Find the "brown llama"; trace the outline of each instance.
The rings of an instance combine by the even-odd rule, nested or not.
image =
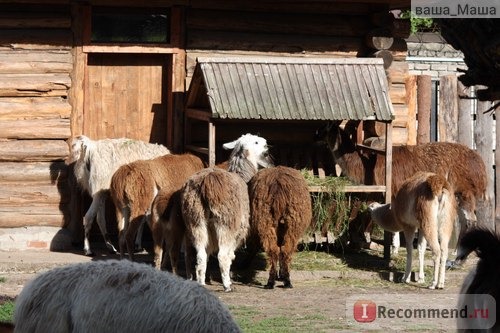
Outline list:
[[[477,220],[475,213],[477,200],[484,198],[487,183],[486,170],[482,157],[471,149],[462,144],[446,142],[435,142],[414,146],[394,146],[392,152],[392,192],[394,196],[405,180],[409,178],[419,171],[432,172],[444,176],[453,189],[458,201],[461,223],[465,228]],[[354,127],[346,125],[346,130],[341,129],[338,123],[328,123],[326,130],[326,140],[336,163],[342,168],[342,173],[355,183],[370,185],[385,185],[385,157],[379,154],[362,153],[356,149],[356,144],[351,138],[348,128]],[[395,246],[397,252],[398,242]],[[400,239],[395,237],[396,242]]]
[[[182,245],[185,241],[185,235],[186,229],[180,209],[180,190],[161,189],[155,199],[152,206],[151,223],[153,230],[158,230],[153,234],[155,235],[154,244],[154,264],[157,269],[165,269],[166,265],[166,255],[162,261],[163,253],[163,247],[165,246],[168,252],[173,274],[178,275],[178,260]],[[190,244],[186,242],[185,246],[186,250],[185,257],[186,267],[190,266]]]
[[[224,291],[231,292],[230,268],[235,256],[235,250],[240,246],[247,236],[249,229],[249,200],[247,182],[257,173],[259,166],[266,167],[270,165],[266,140],[255,135],[245,134],[235,141],[222,145],[226,149],[233,149],[229,159],[229,166],[227,171],[216,167],[204,169],[190,177],[181,190],[181,212],[186,225],[188,237],[196,252],[196,278],[201,285],[205,285],[205,278],[208,256],[214,253],[218,252],[217,258],[219,263]],[[186,275],[191,276],[190,271]]]
[[[204,167],[203,161],[196,156],[189,154],[178,155],[170,154],[153,159],[133,162],[120,167],[111,178],[110,193],[115,205],[118,224],[120,253],[123,258],[126,246],[130,260],[133,260],[134,252],[134,238],[139,228],[145,220],[150,225],[156,250],[158,243],[163,239],[160,225],[151,225],[149,216],[154,199],[160,190],[164,189],[175,190],[179,189],[190,176]]]
[[[498,282],[500,279],[500,266],[498,263],[500,256],[500,234],[483,227],[478,227],[471,229],[464,234],[459,244],[458,248],[457,261],[461,262],[465,261],[471,252],[475,252],[479,260],[474,268],[469,273],[464,280],[461,288],[458,308],[463,309],[465,304],[472,305],[472,309],[483,309],[485,305],[485,295],[490,295],[496,303],[500,300],[500,286]],[[492,327],[484,327],[492,322],[482,320],[466,319],[461,326],[465,332],[477,332],[472,329],[484,329],[485,332],[496,332],[500,331],[500,323],[498,319],[500,315],[500,307],[496,305],[496,316],[497,320]]]
[[[275,282],[278,278],[283,279],[285,288],[292,288],[290,277],[290,265],[298,244],[306,229],[311,224],[312,214],[311,199],[307,184],[303,176],[298,170],[283,166],[278,166],[273,168],[261,169],[249,182],[248,187],[250,198],[250,208],[251,216],[250,221],[252,232],[256,234],[267,255],[270,268],[268,282],[265,288],[270,289],[274,288]],[[279,276],[277,269],[279,262]]]
[[[456,215],[456,202],[453,190],[444,177],[433,173],[419,172],[403,183],[391,204],[381,204],[376,202],[369,204],[369,209],[372,219],[384,229],[393,232],[403,231],[406,239],[407,260],[405,274],[402,280],[406,283],[410,282],[411,274],[413,243],[415,232],[419,230],[418,244],[419,262],[419,283],[424,283],[424,257],[427,241],[432,251],[434,262],[434,271],[433,280],[429,288],[444,288],[446,262],[448,254],[448,244],[453,230],[453,226]]]

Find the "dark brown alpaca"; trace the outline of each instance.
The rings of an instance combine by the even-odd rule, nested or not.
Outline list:
[[[250,209],[250,221],[252,233],[257,235],[267,255],[270,268],[268,283],[265,287],[269,289],[273,288],[278,277],[277,265],[279,261],[279,278],[284,279],[284,287],[291,288],[290,273],[290,266],[292,257],[296,250],[299,241],[310,224],[312,217],[311,199],[307,184],[305,180],[299,171],[288,167],[280,166],[273,168],[262,169],[249,181]]]

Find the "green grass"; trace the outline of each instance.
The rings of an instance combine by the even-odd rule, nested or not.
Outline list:
[[[242,331],[246,333],[263,333],[267,332],[278,333],[285,333],[292,332],[301,333],[320,332],[324,332],[329,328],[331,331],[332,325],[338,326],[339,324],[331,323],[327,317],[317,314],[308,314],[300,315],[296,314],[291,317],[282,315],[268,316],[265,314],[252,307],[244,306],[231,306],[230,310]],[[338,329],[347,328],[342,326]]]
[[[14,302],[10,300],[8,300],[0,304],[0,322],[12,322],[13,318],[14,306]]]

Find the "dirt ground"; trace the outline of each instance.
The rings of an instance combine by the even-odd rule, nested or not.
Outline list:
[[[441,295],[458,293],[464,277],[474,263],[473,259],[460,269],[447,271],[446,289],[442,290],[430,290],[416,283],[404,284],[391,281],[401,279],[401,273],[390,269],[381,268],[380,260],[358,253],[351,253],[338,260],[346,264],[341,269],[292,271],[293,289],[283,289],[279,281],[272,291],[263,288],[268,279],[263,262],[259,263],[250,275],[237,271],[233,273],[234,291],[226,294],[216,276],[208,288],[227,305],[242,327],[244,332],[288,332],[292,330],[296,332],[315,332],[360,331],[363,327],[353,326],[346,316],[346,301],[350,296],[365,294],[378,294],[393,295],[396,299],[408,294],[434,295],[439,299]],[[111,258],[117,258],[112,255],[90,258],[80,253],[59,253],[44,251],[24,251],[22,252],[0,252],[0,276],[4,281],[0,283],[0,301],[14,298],[21,290],[24,284],[38,273],[53,267],[70,263]],[[138,255],[138,261],[153,262],[149,254]],[[277,327],[271,328],[274,321]]]

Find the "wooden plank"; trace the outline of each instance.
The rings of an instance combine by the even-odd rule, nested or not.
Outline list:
[[[42,183],[6,183],[2,182],[0,185],[0,207],[7,205],[13,207],[17,205],[27,207],[25,206],[38,205],[54,205],[69,202],[69,195],[70,191],[68,185],[62,182],[58,184]]]
[[[208,149],[209,153],[208,155],[209,163],[209,167],[211,167],[215,166],[216,158],[216,128],[214,123],[209,121],[208,126],[208,139],[209,145]]]
[[[71,80],[68,74],[0,74],[0,96],[12,97],[17,96],[66,96],[68,89],[71,85]]]
[[[386,186],[380,185],[347,185],[343,187],[343,192],[350,193],[360,193],[381,192],[386,192]],[[328,192],[331,190],[327,187],[321,186],[308,186],[309,192]]]
[[[65,139],[69,138],[71,134],[70,127],[70,119],[55,118],[50,119],[41,119],[19,120],[4,120],[0,122],[0,138],[7,139]]]
[[[408,134],[408,138],[407,145],[415,145],[417,142],[417,126],[416,122],[417,106],[417,77],[413,75],[407,77],[405,85],[405,89],[407,93],[406,96],[406,104],[408,107],[408,121],[407,126]]]
[[[0,74],[23,74],[28,73],[32,74],[39,73],[69,73],[72,68],[72,57],[70,51],[55,51],[51,50],[41,51],[23,51],[0,51]]]
[[[389,88],[389,95],[390,99],[393,104],[405,104],[406,106],[406,89],[405,84],[392,84]]]
[[[476,115],[476,124],[474,132],[474,139],[477,151],[482,158],[486,167],[486,175],[488,180],[486,188],[485,200],[479,200],[476,211],[477,219],[480,224],[493,230],[495,230],[495,203],[494,182],[495,176],[493,166],[494,162],[493,145],[494,147],[493,136],[493,117],[491,113],[483,113],[491,107],[491,102],[484,102],[478,101]]]
[[[398,61],[394,61],[391,65],[386,71],[388,75],[388,79],[389,85],[397,83],[404,84],[407,76],[409,75],[409,70],[408,63],[406,62]]]
[[[438,125],[438,140],[440,141],[457,142],[458,138],[458,131],[457,127],[458,121],[458,107],[457,103],[458,99],[457,88],[457,75],[448,75],[440,78],[439,102]]]
[[[463,144],[469,147],[469,148],[473,148],[473,106],[471,96],[472,98],[472,92],[470,87],[466,87],[459,81],[457,82],[458,96],[458,122],[457,126],[458,130],[458,142]]]
[[[71,105],[69,103],[68,99],[59,97],[36,97],[14,98],[4,97],[0,99],[0,120],[29,119],[35,119],[59,117],[62,118],[70,118],[72,109]]]
[[[186,116],[189,118],[195,119],[203,121],[209,121],[211,118],[211,114],[209,110],[204,111],[204,110],[188,108],[187,110],[186,108]]]
[[[0,142],[0,161],[15,162],[17,161],[22,162],[26,161],[27,162],[49,161],[62,160],[66,158],[69,152],[67,143],[63,140],[9,140]]]
[[[73,69],[71,73],[72,85],[68,91],[69,98],[72,102],[72,107],[71,126],[72,136],[75,136],[83,134],[84,109],[85,101],[84,95],[87,88],[85,81],[86,76],[87,54],[83,52],[82,47],[83,44],[84,16],[90,10],[90,6],[73,2],[71,5],[71,14],[73,18],[72,31],[74,38],[74,45],[72,55]]]
[[[14,162],[2,162],[0,165],[0,182],[13,182],[17,183],[22,182],[37,182],[54,183],[59,180],[66,179],[68,175],[68,166],[66,166],[64,162],[28,162],[24,163]]]
[[[158,54],[174,54],[183,52],[181,48],[174,47],[170,44],[159,45],[157,44],[152,44],[150,45],[146,44],[138,46],[131,46],[128,44],[121,44],[117,43],[112,45],[83,45],[82,52],[89,53],[135,53]]]
[[[430,138],[431,106],[431,86],[432,88],[431,76],[427,75],[419,75],[417,79],[417,105],[418,109],[417,114],[418,123],[417,136],[417,143],[422,144],[430,142]]]
[[[33,205],[13,206],[14,207],[6,206],[0,206],[0,225],[4,228],[16,228],[30,226],[46,226],[63,227],[65,222],[65,213],[60,210],[59,205],[53,204],[54,205],[38,206]],[[66,213],[67,217],[70,213]]]

